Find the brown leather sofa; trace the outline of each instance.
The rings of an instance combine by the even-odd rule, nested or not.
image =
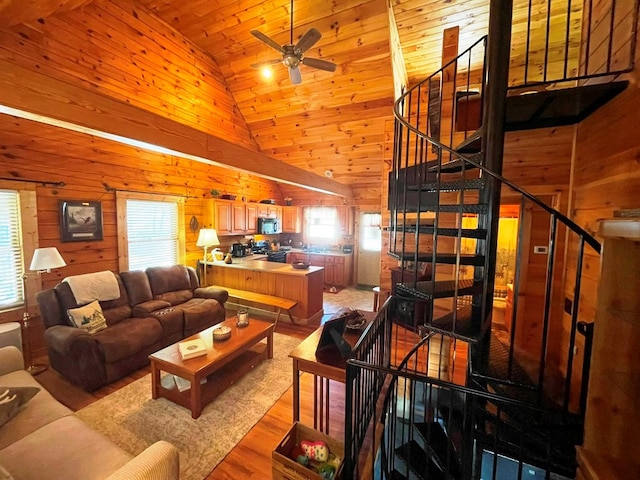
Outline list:
[[[148,356],[153,352],[224,320],[225,314],[224,304],[228,297],[227,291],[210,287],[200,289],[197,274],[193,268],[180,265],[165,267],[154,267],[141,271],[132,271],[115,274],[120,290],[120,298],[99,302],[108,327],[90,335],[86,330],[72,326],[68,318],[67,310],[79,307],[68,283],[63,281],[53,288],[38,293],[37,298],[45,328],[44,337],[51,366],[66,378],[88,391],[92,391],[127,375],[148,364]]]

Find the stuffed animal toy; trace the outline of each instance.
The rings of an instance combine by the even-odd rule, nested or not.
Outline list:
[[[319,441],[313,442],[309,441],[301,441],[300,444],[305,454],[309,459],[314,460],[320,462],[326,462],[329,457],[329,449],[324,441]]]

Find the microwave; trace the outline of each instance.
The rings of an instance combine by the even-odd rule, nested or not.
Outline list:
[[[258,217],[258,234],[276,234],[281,233],[280,224],[279,219],[275,218]]]

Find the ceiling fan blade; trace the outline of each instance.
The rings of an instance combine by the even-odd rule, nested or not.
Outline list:
[[[294,67],[296,68],[289,68],[289,74],[290,80],[292,84],[297,85],[301,83],[301,75],[300,71],[298,67]]]
[[[321,32],[314,28],[311,28],[303,35],[296,45],[296,50],[298,50],[302,53],[306,52],[310,48],[319,40],[322,36]]]
[[[302,59],[302,63],[307,66],[318,69],[331,72],[335,71],[337,66],[335,63],[324,60],[313,58],[308,58],[306,57]]]
[[[256,30],[251,30],[250,33],[255,37],[272,48],[281,53],[284,54],[284,50],[282,46],[277,43],[269,37],[262,33]]]
[[[257,69],[261,68],[265,66],[273,65],[282,62],[282,59],[272,59],[270,60],[264,61],[252,64],[251,63],[251,68]]]

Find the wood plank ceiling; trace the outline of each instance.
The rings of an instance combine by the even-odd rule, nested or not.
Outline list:
[[[393,83],[390,54],[388,1],[393,8],[410,84],[425,77],[440,67],[443,28],[460,26],[460,47],[465,48],[487,32],[488,0],[346,0],[326,2],[299,0],[294,3],[294,43],[312,26],[324,35],[305,55],[331,61],[337,64],[336,72],[326,72],[301,66],[302,84],[295,86],[290,83],[286,66],[274,64],[272,80],[265,81],[250,64],[280,57],[278,53],[252,36],[249,30],[259,30],[280,44],[289,43],[291,23],[290,0],[113,0],[119,4],[146,8],[212,57],[220,69],[258,147],[264,154],[321,176],[330,170],[335,181],[352,187],[355,204],[375,204],[380,198],[383,159],[390,143],[388,122],[392,121]],[[36,19],[73,8],[84,8],[88,0],[2,0],[0,4],[0,27]]]

